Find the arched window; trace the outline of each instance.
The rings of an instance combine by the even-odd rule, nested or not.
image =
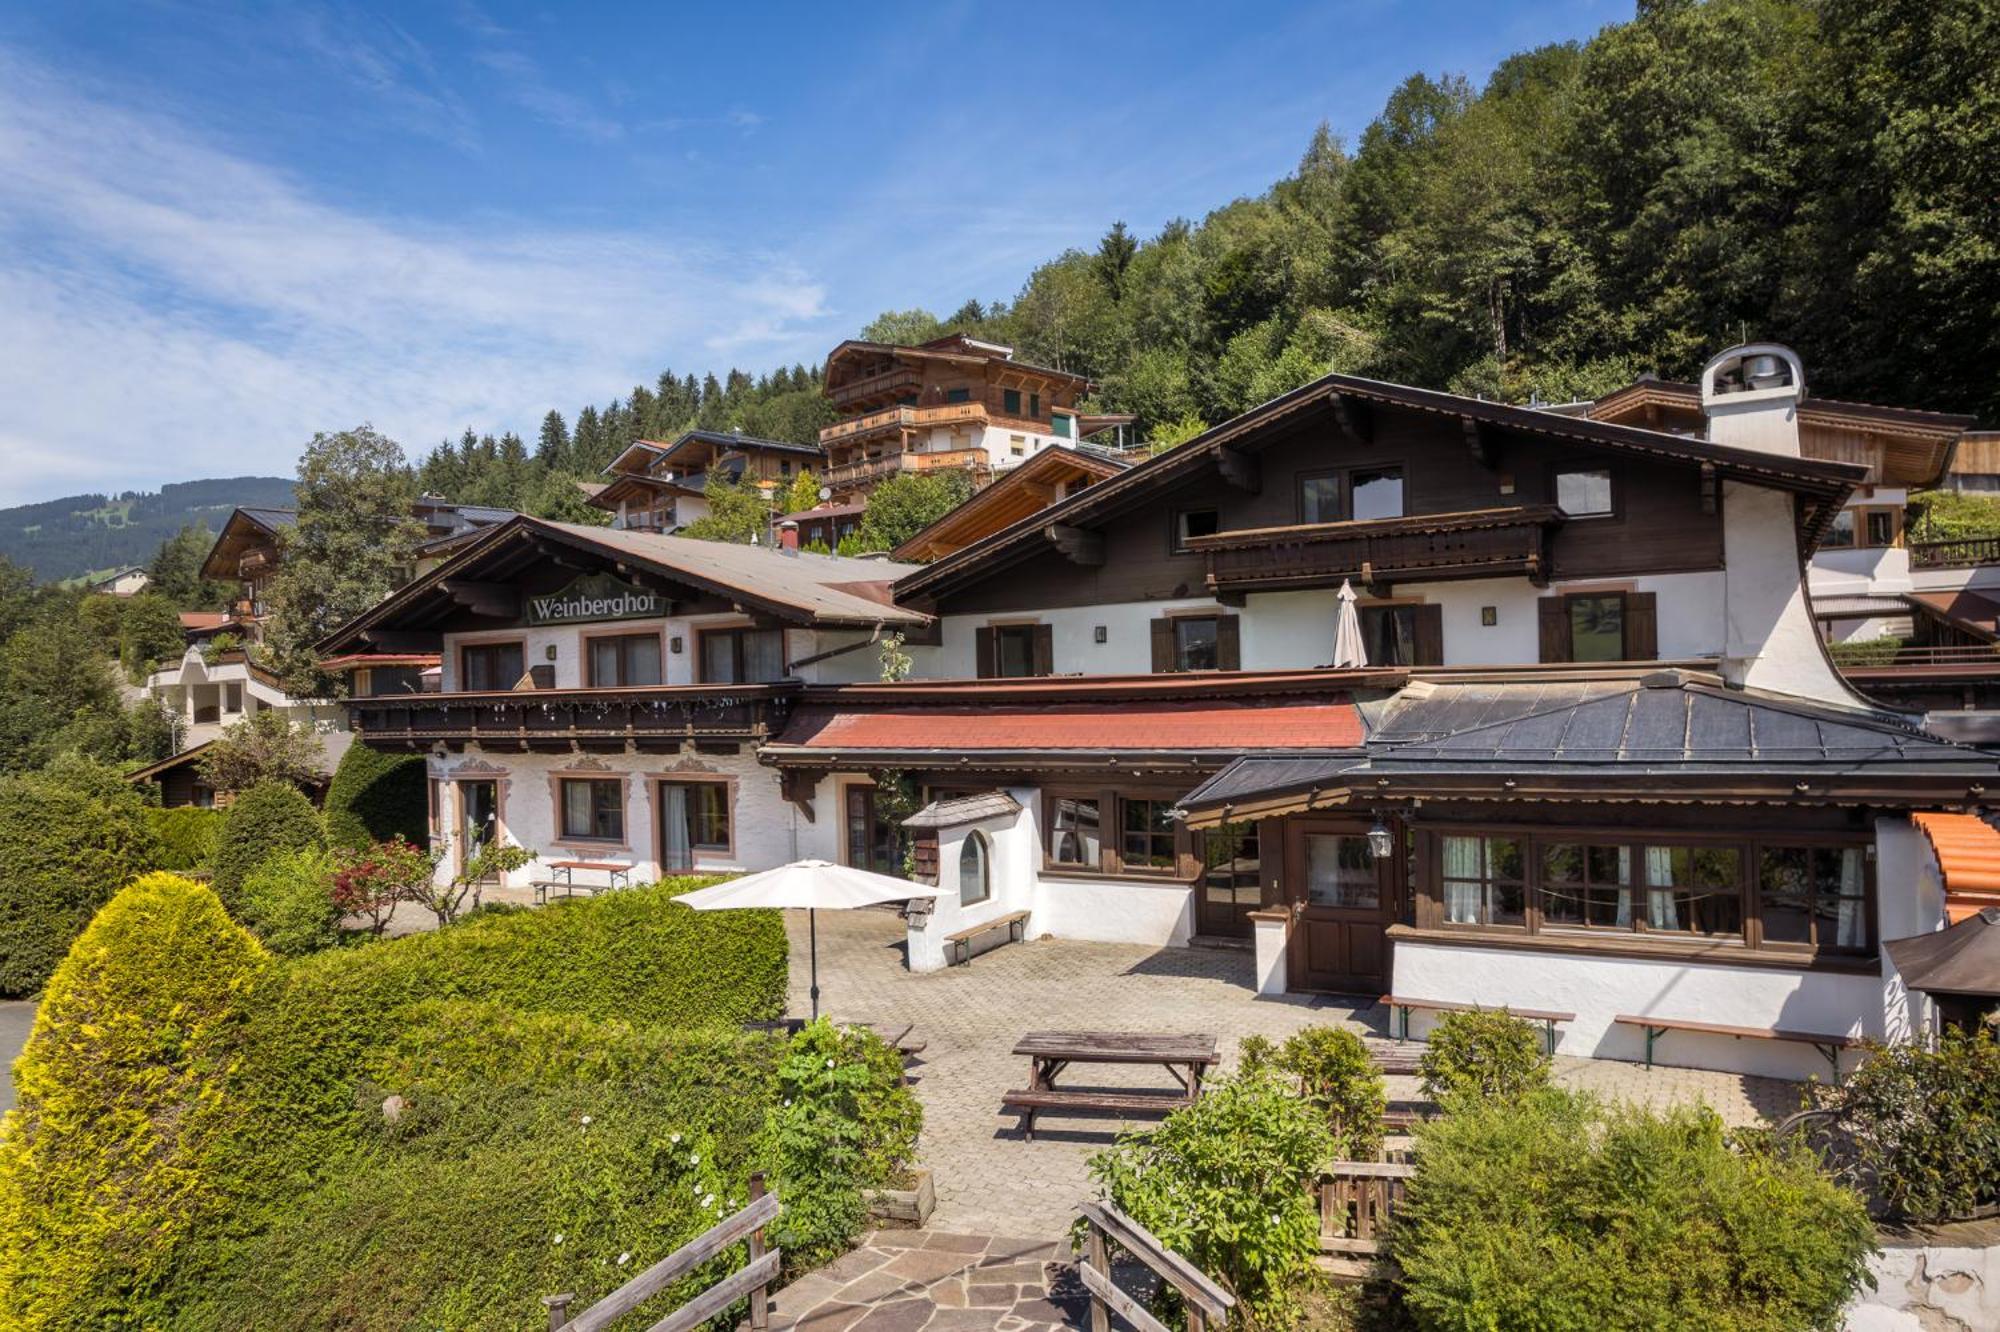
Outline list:
[[[984,833],[974,830],[964,839],[959,859],[958,881],[961,906],[968,906],[987,901],[991,892],[990,848]]]

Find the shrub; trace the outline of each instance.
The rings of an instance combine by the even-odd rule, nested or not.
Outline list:
[[[1114,1147],[1090,1160],[1089,1172],[1109,1197],[1164,1243],[1231,1291],[1253,1327],[1283,1327],[1296,1321],[1318,1252],[1319,1218],[1308,1184],[1338,1150],[1321,1113],[1267,1071],[1218,1080],[1194,1104],[1175,1111],[1155,1130],[1122,1133]]]
[[[1832,1327],[1865,1279],[1873,1232],[1859,1198],[1828,1180],[1803,1152],[1732,1152],[1718,1118],[1707,1108],[1607,1109],[1581,1094],[1545,1087],[1512,1099],[1458,1099],[1448,1114],[1418,1127],[1417,1171],[1391,1234],[1393,1256],[1403,1269],[1405,1308],[1418,1328],[1429,1330],[1498,1328],[1770,1330]]]
[[[291,784],[280,782],[260,782],[239,795],[228,808],[214,861],[212,885],[225,906],[235,915],[239,908],[238,896],[244,880],[263,860],[280,852],[324,848],[325,840],[319,816],[305,796]]]
[[[381,935],[391,920],[398,904],[429,886],[437,867],[439,856],[398,838],[357,851],[338,852],[331,893],[336,910],[344,915],[367,916],[372,934]]]
[[[323,804],[328,842],[337,849],[359,851],[375,843],[398,838],[422,845],[428,838],[429,820],[426,759],[421,755],[393,754],[376,750],[357,740],[349,745],[338,764]]]
[[[1948,490],[1936,490],[1911,494],[1908,503],[1912,512],[1908,526],[1908,539],[1916,542],[1973,539],[2000,535],[2000,497]]]
[[[154,872],[128,885],[89,923],[51,979],[26,1048],[14,1071],[21,1103],[0,1139],[0,1309],[12,1329],[157,1325],[133,1311],[154,1295],[180,1246],[199,1224],[231,1202],[217,1160],[242,1120],[243,1106],[227,1091],[229,1070],[240,1049],[241,1021],[247,995],[270,965],[264,950],[228,919],[209,889],[173,875]]]
[[[2000,1201],[2000,1044],[1990,1027],[1971,1034],[1950,1030],[1932,1041],[1874,1048],[1841,1087],[1814,1089],[1821,1104],[1838,1108],[1854,1147],[1853,1178],[1874,1190],[1895,1214],[1923,1223],[1969,1216],[1982,1207]]]
[[[1550,1061],[1543,1048],[1543,1036],[1533,1025],[1502,1010],[1448,1011],[1438,1022],[1419,1061],[1425,1095],[1441,1101],[1458,1096],[1512,1098],[1548,1083]]]
[[[339,914],[332,895],[334,859],[321,849],[283,851],[266,859],[245,880],[239,895],[239,918],[272,952],[287,956],[301,956],[333,946],[339,942]]]
[[[1372,1160],[1381,1145],[1381,1120],[1387,1102],[1383,1079],[1359,1036],[1346,1028],[1323,1026],[1304,1029],[1288,1038],[1272,1059],[1275,1067],[1294,1078],[1300,1094],[1323,1111],[1342,1157],[1353,1160]]]
[[[864,1027],[839,1028],[820,1018],[793,1036],[777,1071],[776,1102],[769,1111],[774,1180],[786,1210],[772,1230],[794,1271],[810,1270],[843,1253],[867,1221],[867,1209],[862,1190],[887,1184],[912,1158],[922,1119],[921,1107],[905,1085],[901,1055]]]
[[[222,730],[205,750],[197,763],[205,781],[217,791],[241,792],[263,783],[312,785],[324,780],[326,758],[322,742],[311,724],[295,722],[284,712],[268,709],[245,715]]]
[[[147,817],[160,848],[156,868],[180,873],[209,873],[218,847],[225,815],[222,811],[194,806],[181,806],[172,808],[149,807]]]
[[[23,996],[38,991],[96,911],[126,882],[157,865],[162,856],[143,806],[135,799],[106,801],[42,774],[0,778],[0,995]]]

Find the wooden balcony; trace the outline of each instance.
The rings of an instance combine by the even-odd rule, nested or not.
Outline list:
[[[2000,563],[2000,537],[1989,536],[1930,542],[1913,542],[1908,545],[1912,569],[1930,569],[1973,566]]]
[[[1207,586],[1218,594],[1336,586],[1346,578],[1362,584],[1523,576],[1542,584],[1549,574],[1548,538],[1564,517],[1555,506],[1541,505],[1358,521],[1240,530],[1189,539],[1187,546],[1207,557]]]
[[[828,396],[837,408],[844,408],[884,397],[915,396],[922,388],[922,377],[917,369],[906,366],[897,366],[851,382],[829,392]]]
[[[829,467],[823,475],[824,484],[834,489],[872,482],[903,471],[920,472],[945,469],[986,467],[988,459],[982,448],[924,452],[895,452]]]
[[[423,750],[440,743],[454,749],[473,742],[488,750],[567,752],[573,750],[620,752],[627,748],[668,753],[688,742],[759,743],[783,727],[799,683],[788,681],[778,683],[440,693],[354,698],[348,701],[350,722],[356,733],[376,748]]]
[[[944,425],[969,424],[984,428],[990,418],[986,404],[979,402],[959,402],[919,408],[898,406],[877,411],[823,428],[818,437],[822,445],[900,432],[903,428],[929,428]]]

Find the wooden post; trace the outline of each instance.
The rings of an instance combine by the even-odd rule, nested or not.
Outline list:
[[[568,1307],[573,1299],[572,1292],[541,1297],[548,1312],[548,1332],[557,1332],[569,1322]]]
[[[1088,1248],[1086,1261],[1108,1280],[1112,1274],[1103,1231],[1094,1221],[1088,1224]],[[1093,1293],[1091,1297],[1091,1332],[1110,1332],[1109,1312],[1105,1302],[1101,1297]]]
[[[749,1294],[749,1326],[752,1332],[765,1332],[769,1325],[767,1287],[760,1285]],[[748,1258],[753,1264],[766,1253],[764,1228],[760,1227],[750,1233],[748,1240]],[[764,1172],[758,1171],[751,1175],[748,1188],[748,1201],[754,1203],[766,1194],[766,1178]]]

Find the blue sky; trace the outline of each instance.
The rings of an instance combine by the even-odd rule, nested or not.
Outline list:
[[[1263,188],[1291,169],[1320,119],[1352,142],[1408,72],[1461,72],[1479,81],[1509,52],[1587,35],[1630,14],[1628,0],[1348,2],[1312,5],[860,4],[683,6],[95,4],[29,5],[0,7],[0,504],[243,472],[287,474],[311,433],[371,420],[416,454],[466,425],[531,434],[545,410],[605,401],[658,374],[813,361],[883,308],[1012,297],[1036,261],[1094,241],[1119,217],[1142,235]]]

